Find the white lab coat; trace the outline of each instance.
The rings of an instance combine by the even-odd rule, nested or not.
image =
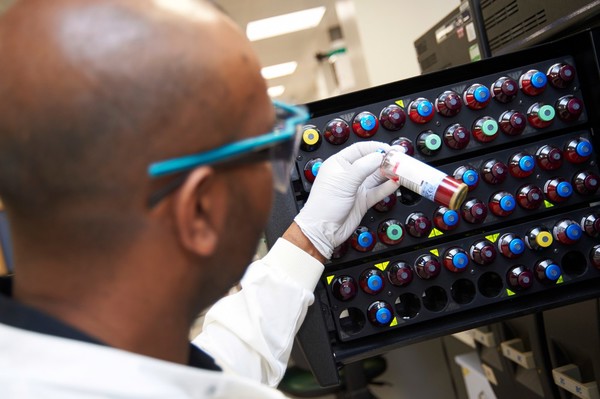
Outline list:
[[[221,300],[207,313],[203,331],[193,342],[213,357],[224,372],[204,370],[172,363],[108,347],[33,332],[0,324],[0,399],[16,399],[167,398],[172,399],[195,398],[284,398],[283,394],[269,386],[276,386],[283,375],[290,354],[293,338],[306,314],[306,309],[314,299],[313,292],[324,266],[302,250],[280,238],[267,255],[251,265],[242,280],[242,290]]]

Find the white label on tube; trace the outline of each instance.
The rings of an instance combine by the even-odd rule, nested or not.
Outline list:
[[[406,154],[400,150],[392,150],[386,154],[382,167],[382,171],[387,177],[396,181],[401,185],[418,194],[428,199],[433,201],[437,190],[441,182],[446,176],[446,174]]]

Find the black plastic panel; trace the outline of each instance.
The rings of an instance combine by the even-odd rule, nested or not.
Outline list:
[[[461,212],[458,227],[451,230],[438,226],[419,238],[409,234],[406,224],[410,214],[419,213],[433,221],[438,205],[404,190],[397,193],[395,206],[386,211],[370,209],[360,224],[372,232],[377,242],[373,249],[365,252],[358,251],[350,245],[328,264],[316,291],[316,303],[298,337],[298,341],[320,382],[325,385],[335,383],[335,368],[408,344],[505,319],[564,305],[600,295],[600,269],[591,261],[590,252],[600,241],[595,231],[583,233],[573,243],[561,233],[548,237],[556,225],[565,219],[579,225],[584,216],[600,214],[600,192],[595,188],[590,193],[576,190],[561,200],[543,191],[549,180],[558,179],[575,187],[574,177],[581,172],[600,175],[598,164],[600,145],[597,133],[600,104],[600,81],[596,51],[597,33],[593,31],[523,51],[308,104],[312,117],[309,122],[321,135],[321,145],[312,151],[301,150],[290,185],[293,191],[288,197],[277,197],[267,238],[271,244],[302,207],[310,192],[311,185],[304,173],[304,165],[313,158],[325,159],[354,142],[371,139],[388,143],[401,136],[415,143],[414,157],[426,162],[451,175],[461,166],[469,166],[480,173],[480,180],[467,199],[476,198],[488,208],[488,216],[477,222],[467,220]],[[562,88],[548,84],[542,93],[526,94],[520,89],[512,101],[503,104],[493,99],[482,109],[471,109],[464,105],[458,114],[448,117],[436,112],[426,123],[415,123],[408,117],[410,102],[418,98],[425,98],[432,102],[444,91],[453,90],[462,97],[465,89],[477,83],[489,88],[499,77],[510,77],[516,81],[531,69],[545,73],[555,64],[570,65],[576,77]],[[357,113],[369,112],[379,120],[381,110],[392,103],[401,106],[408,116],[404,126],[395,132],[381,126],[371,138],[362,138],[352,132],[343,144],[333,145],[323,138],[326,123],[337,117],[351,125]],[[490,158],[508,164],[511,157],[517,152],[526,152],[537,158],[534,170],[527,176],[508,175],[502,182],[485,182],[482,167]],[[527,118],[525,129],[519,134],[508,134],[500,130],[493,140],[484,142],[474,139],[474,122],[485,117],[497,122],[502,114],[510,110],[518,111]],[[437,153],[428,155],[415,148],[419,135],[426,130],[443,137],[446,127],[459,123],[472,134],[469,143],[462,149],[453,149],[445,142]],[[490,201],[496,192],[505,192],[515,197],[523,185],[538,186],[542,191],[539,208],[526,209],[520,205],[506,215],[494,215]],[[517,266],[531,270],[538,261],[549,258],[560,270],[561,276],[557,282],[542,282],[535,276],[526,290],[510,286],[507,272]],[[497,243],[502,235],[510,233],[523,239],[537,226],[548,231],[541,249],[532,249],[526,243],[522,255],[512,258],[502,255]],[[394,245],[385,245],[376,238],[377,227],[389,218],[397,219],[405,229],[404,240]],[[567,96],[578,98],[582,113],[570,121],[559,118],[557,101]],[[498,253],[494,261],[486,265],[476,264],[471,245],[485,239]],[[544,146],[554,146],[563,156],[561,166],[548,171],[535,154]],[[440,267],[437,277],[427,279],[418,276],[416,265],[423,255],[439,259]],[[393,285],[388,276],[391,266],[399,261],[404,262],[412,275],[412,282],[403,286]],[[580,139],[588,140],[592,148],[591,154],[583,160],[570,159],[565,150],[567,143]],[[333,286],[342,275],[356,281],[355,294],[343,301],[333,294]],[[556,116],[544,126],[535,126],[536,118],[529,118],[534,103],[552,106]],[[367,269],[381,275],[382,291],[368,294],[360,285],[361,276]],[[464,253],[470,263],[458,273],[449,262],[444,266],[444,254],[451,249]],[[390,306],[379,313],[379,322],[369,321],[369,307],[379,300]],[[322,357],[329,353],[330,357],[325,363]]]

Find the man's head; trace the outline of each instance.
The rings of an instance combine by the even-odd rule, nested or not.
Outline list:
[[[121,260],[161,263],[164,273],[191,277],[182,286],[202,283],[196,302],[211,300],[238,276],[251,255],[268,216],[271,202],[271,175],[268,161],[221,167],[202,166],[191,171],[178,190],[150,209],[147,204],[151,194],[170,182],[174,177],[150,179],[146,169],[151,162],[210,149],[242,138],[260,135],[272,129],[274,114],[257,61],[247,40],[232,22],[209,3],[191,0],[17,0],[0,17],[0,191],[12,223],[16,255],[16,287],[32,284],[18,281],[50,273],[38,267],[50,255],[55,256],[52,267],[75,276],[88,275],[115,280],[131,273],[116,269]],[[145,265],[135,265],[141,275],[159,271]],[[106,270],[91,269],[89,265],[105,263]]]

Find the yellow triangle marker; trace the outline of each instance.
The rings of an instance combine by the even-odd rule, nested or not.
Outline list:
[[[512,296],[515,295],[515,292],[512,291],[508,289],[506,291],[508,295],[508,296]]]
[[[384,262],[373,265],[382,271],[384,271],[387,267],[389,263],[389,261]]]
[[[487,239],[492,243],[495,243],[497,240],[499,236],[499,233],[495,233],[497,234],[494,234],[486,236],[484,237]]]
[[[429,251],[436,256],[439,256],[439,251],[437,249],[433,249]]]
[[[327,281],[328,285],[330,285],[332,281],[335,277],[335,275],[332,275],[327,277]]]
[[[398,100],[394,102],[396,103],[396,104],[403,108],[405,107],[404,104],[403,100]]]
[[[398,322],[396,317],[395,316],[390,324],[390,328],[391,327],[398,325]]]
[[[560,284],[564,282],[562,274],[556,282],[556,284]]]
[[[435,228],[434,227],[428,237],[429,238],[440,236],[444,235],[443,234],[441,231]]]
[[[546,200],[544,200],[544,203],[546,208],[550,208],[554,206],[555,205],[550,202]]]

